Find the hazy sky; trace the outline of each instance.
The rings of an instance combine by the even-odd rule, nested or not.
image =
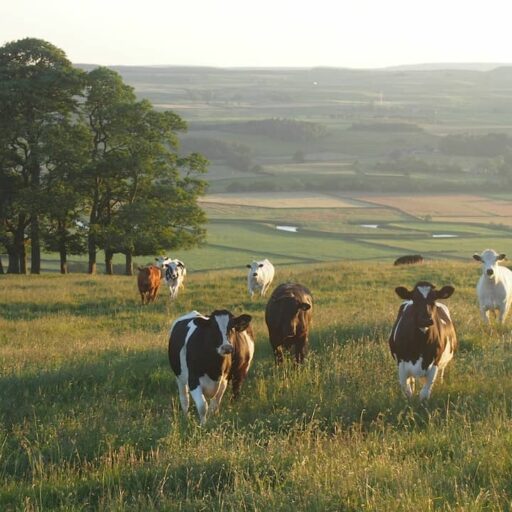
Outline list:
[[[27,37],[37,37],[48,41],[62,49],[73,63],[89,63],[107,65],[164,65],[257,66],[286,66],[297,67],[326,66],[359,68],[434,62],[481,62],[512,63],[512,43],[511,38],[512,4],[510,0],[275,0],[192,0],[0,0],[0,44]]]

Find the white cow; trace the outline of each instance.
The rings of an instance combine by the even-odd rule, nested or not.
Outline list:
[[[186,275],[186,268],[183,262],[177,259],[172,259],[166,256],[161,256],[156,258],[155,258],[158,267],[162,269],[163,276],[170,292],[170,296],[171,300],[175,300],[177,298],[179,289],[183,286],[183,282]]]
[[[267,258],[259,261],[255,261],[245,266],[249,269],[248,274],[248,290],[249,294],[252,298],[256,290],[260,289],[260,295],[263,297],[274,279],[275,269],[271,262]]]
[[[499,310],[499,321],[503,324],[511,306],[512,302],[512,271],[505,267],[499,265],[498,262],[505,260],[505,254],[499,254],[491,249],[486,249],[479,255],[475,253],[472,257],[483,264],[483,270],[478,282],[476,289],[482,318],[485,323],[489,324],[489,311]]]

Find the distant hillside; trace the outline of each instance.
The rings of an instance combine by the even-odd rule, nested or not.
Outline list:
[[[493,70],[499,67],[511,66],[511,63],[425,63],[421,64],[417,64],[395,66],[384,68],[384,69],[392,71],[394,70],[421,71],[454,70],[463,70],[480,71],[484,72]]]

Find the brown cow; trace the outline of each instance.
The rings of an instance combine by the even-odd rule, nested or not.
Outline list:
[[[148,304],[155,300],[159,289],[161,280],[161,272],[159,268],[153,265],[146,267],[138,267],[139,272],[137,278],[137,282],[142,304]]]
[[[391,352],[398,365],[399,382],[405,395],[411,399],[414,389],[415,380],[421,377],[426,378],[426,382],[420,393],[420,400],[428,399],[438,374],[442,383],[445,368],[452,358],[457,346],[457,338],[448,307],[437,300],[449,298],[455,290],[452,286],[445,286],[438,291],[430,282],[422,281],[417,283],[412,292],[401,286],[394,289],[399,297],[406,301],[401,305],[389,339],[389,344]]]
[[[422,263],[424,262],[424,258],[419,254],[413,254],[411,255],[405,255],[398,258],[394,261],[394,265],[396,266],[401,265],[406,265],[411,264]]]
[[[307,351],[308,333],[311,322],[313,301],[310,291],[299,283],[286,283],[278,286],[273,292],[266,306],[265,319],[269,333],[269,340],[274,352],[276,363],[280,364],[283,360],[282,347],[289,348],[294,347],[295,353],[295,359],[297,363],[303,362]]]

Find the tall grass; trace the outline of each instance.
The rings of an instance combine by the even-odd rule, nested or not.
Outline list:
[[[108,276],[1,276],[0,288],[0,510],[124,511],[147,510],[311,510],[315,511],[508,510],[512,505],[512,378],[512,339],[509,326],[485,328],[479,320],[474,289],[478,272],[473,264],[439,262],[397,269],[388,264],[343,263],[278,267],[276,283],[295,279],[311,288],[315,299],[309,356],[299,369],[288,359],[281,368],[275,368],[263,320],[265,299],[249,300],[244,270],[191,273],[178,300],[171,304],[163,291],[154,305],[140,306],[134,277]],[[180,412],[176,386],[167,361],[167,335],[173,317],[192,309],[207,313],[220,306],[253,314],[256,337],[255,361],[238,402],[224,401],[219,414],[201,430],[193,407],[186,421]],[[419,279],[428,279],[439,285],[452,283],[457,290],[449,301],[460,340],[460,349],[447,372],[444,384],[436,384],[429,404],[405,400],[399,391],[395,366],[387,346],[387,336],[400,302],[392,290],[399,284],[411,286]]]

